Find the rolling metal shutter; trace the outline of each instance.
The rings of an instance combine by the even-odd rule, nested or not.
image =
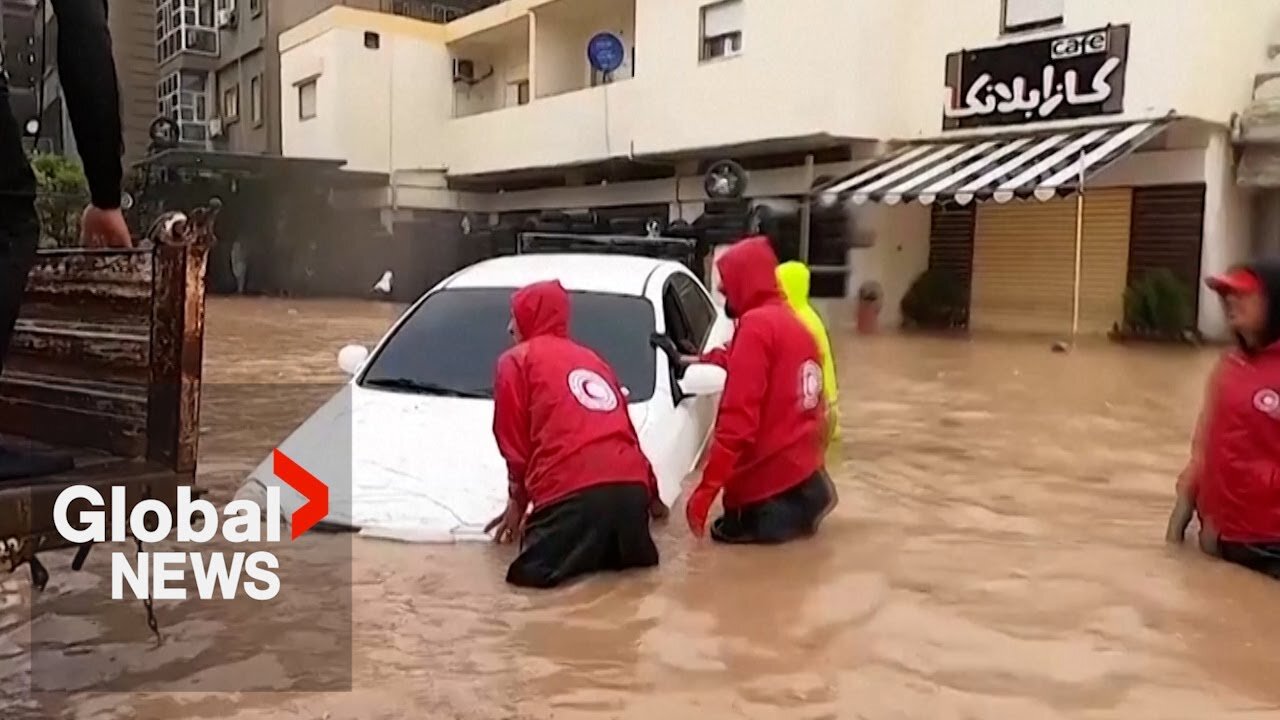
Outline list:
[[[1134,189],[1127,283],[1132,284],[1141,279],[1144,274],[1154,269],[1167,268],[1184,283],[1191,294],[1195,307],[1199,308],[1202,239],[1203,235],[1205,185],[1197,184],[1144,187]]]
[[[975,205],[960,206],[953,204],[934,203],[931,213],[929,268],[945,270],[961,280],[967,285],[971,280],[973,269],[973,260],[975,213]]]
[[[1066,333],[1071,331],[1075,257],[1076,200],[1074,196],[1041,202],[1032,200],[980,205],[976,212],[971,323],[973,329],[1041,333]],[[1128,264],[1132,191],[1127,188],[1087,190],[1084,201],[1084,227],[1081,252],[1080,306],[1080,333],[1104,334],[1123,318],[1123,300]]]
[[[1013,200],[1006,204],[984,203],[976,208],[970,319],[970,329],[1039,333],[1059,333],[1070,330],[1072,313],[1075,225],[1075,203],[1058,200],[1043,202],[1032,200]]]
[[[1081,334],[1106,334],[1117,323],[1123,321],[1123,297],[1127,282],[1132,197],[1134,192],[1129,188],[1087,190],[1084,199],[1084,228],[1081,258],[1080,327]],[[1074,197],[1062,200],[1074,209]]]
[[[933,203],[931,207],[930,242],[928,265],[931,270],[939,270],[949,273],[965,288],[967,294],[971,287],[973,272],[975,209],[973,204],[962,206],[952,203]]]

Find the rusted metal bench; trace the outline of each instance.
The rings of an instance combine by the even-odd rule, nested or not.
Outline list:
[[[130,507],[145,497],[174,504],[178,486],[195,483],[205,310],[205,270],[217,208],[162,216],[140,248],[125,250],[58,249],[41,251],[27,284],[22,311],[0,382],[0,431],[6,442],[67,450],[76,457],[76,469],[59,475],[22,481],[0,481],[0,568],[14,569],[29,561],[36,586],[43,586],[47,576],[35,553],[69,546],[54,529],[53,506],[60,491],[73,483],[102,487],[125,486]],[[83,562],[87,547],[77,556],[76,567]]]

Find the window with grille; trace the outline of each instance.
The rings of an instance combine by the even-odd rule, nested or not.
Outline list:
[[[156,0],[156,43],[157,61],[162,64],[182,52],[190,52],[204,55],[215,56],[219,53],[218,32],[215,19],[218,0]]]
[[[208,123],[210,116],[208,91],[209,77],[204,73],[186,70],[171,73],[161,79],[157,86],[158,115],[177,121],[180,141],[189,144],[204,144],[208,138]]]

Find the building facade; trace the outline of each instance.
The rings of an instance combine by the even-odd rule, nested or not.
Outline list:
[[[149,144],[149,128],[156,115],[155,97],[157,73],[153,0],[115,0],[110,4],[108,16],[121,99],[122,127],[127,163],[146,156]],[[48,150],[76,156],[75,140],[66,110],[58,72],[57,53],[57,22],[49,2],[40,2],[37,36],[35,44],[42,52],[41,138],[46,141]]]
[[[195,122],[198,128],[182,138],[191,146],[242,153],[276,155],[281,153],[279,34],[334,6],[409,17],[432,23],[444,23],[491,4],[496,0],[272,0],[157,0],[158,6],[187,3],[186,18],[195,18],[194,31],[202,38],[211,31],[216,38],[187,51],[194,69],[203,72],[204,104],[208,111]],[[206,48],[217,46],[212,55],[206,55]]]
[[[440,26],[383,22],[348,8],[334,8],[281,35],[282,152],[288,155],[346,160],[348,169],[389,173],[388,192],[361,201],[396,207],[453,208],[498,217],[531,211],[666,206],[671,218],[696,218],[703,210],[702,172],[710,160],[732,157],[750,171],[748,194],[756,203],[785,206],[832,178],[843,182],[860,226],[875,235],[875,246],[853,251],[850,286],[872,279],[884,286],[889,323],[911,280],[930,267],[950,263],[969,288],[972,328],[1042,332],[1101,331],[1119,322],[1125,285],[1155,266],[1171,268],[1199,297],[1200,278],[1246,256],[1256,248],[1253,192],[1236,182],[1235,118],[1253,99],[1255,77],[1267,68],[1267,48],[1279,38],[1280,7],[1270,0],[1129,0],[979,0],[959,4],[941,0],[808,0],[802,6],[765,0],[510,0]],[[1014,144],[1007,157],[935,199],[883,197],[901,175],[859,194],[856,171],[875,172],[878,160],[908,151],[927,157],[990,159],[988,149]],[[1069,178],[1045,201],[1031,195],[1083,154],[1088,156],[1083,222],[1077,224],[1076,181]],[[954,193],[1004,165],[1033,181],[1023,195],[995,191],[1018,184],[998,173],[967,192]],[[1224,328],[1217,304],[1197,300],[1198,327],[1211,336]],[[605,73],[588,61],[598,40],[622,57]],[[914,160],[907,181],[925,182]],[[1073,246],[1083,245],[1078,284]],[[925,168],[937,181],[951,166]]]

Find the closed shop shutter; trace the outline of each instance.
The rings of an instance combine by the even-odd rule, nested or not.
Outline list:
[[[929,269],[948,272],[967,289],[971,286],[973,271],[975,204],[961,206],[953,203],[936,203],[931,206]]]
[[[1084,200],[1084,228],[1081,256],[1080,333],[1105,334],[1123,319],[1123,296],[1127,282],[1132,194],[1131,188],[1087,190]],[[1061,200],[1074,209],[1075,198]]]
[[[1171,270],[1184,284],[1198,307],[1200,292],[1200,265],[1204,218],[1205,185],[1197,184],[1144,187],[1134,189],[1127,283],[1131,285],[1152,270],[1163,268]]]
[[[985,203],[976,208],[970,319],[970,329],[1038,333],[1060,333],[1070,330],[1072,314],[1075,226],[1075,202],[1062,201],[1015,200],[1005,204]]]

